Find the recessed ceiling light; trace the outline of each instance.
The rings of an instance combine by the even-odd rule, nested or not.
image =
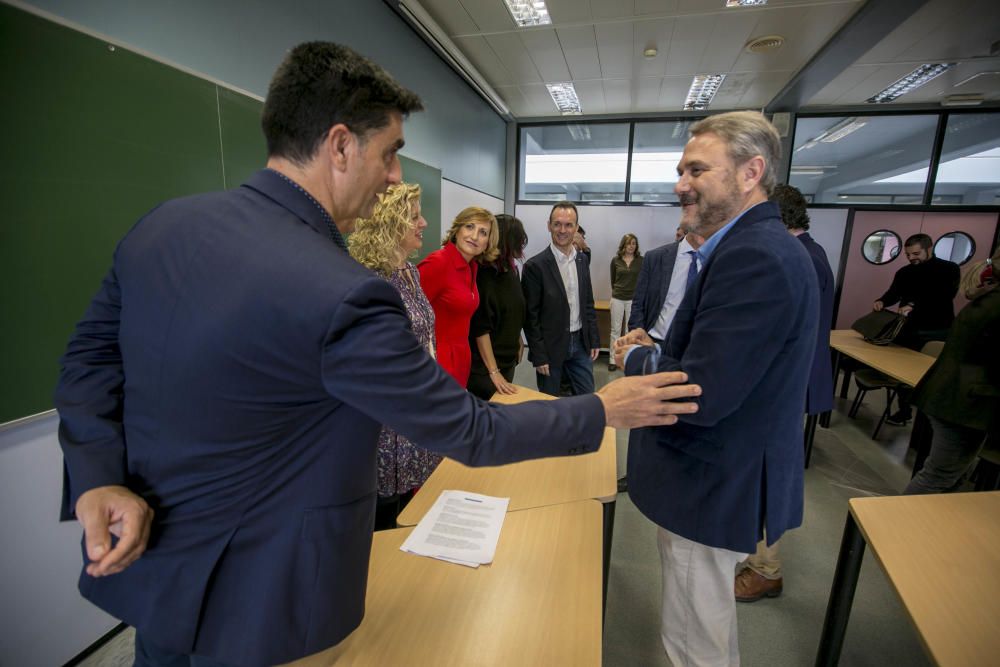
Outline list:
[[[563,115],[578,115],[582,114],[582,109],[573,83],[567,83],[546,84],[549,93],[557,107]]]
[[[759,6],[767,4],[767,0],[726,0],[725,7],[731,7]]]
[[[845,137],[863,127],[867,124],[867,120],[857,117],[847,117],[815,137],[809,140],[794,151],[796,152],[812,148],[821,142],[826,143],[833,143]]]
[[[507,7],[514,21],[519,27],[551,24],[551,20],[544,0],[504,0]]]
[[[683,109],[687,110],[702,110],[708,107],[721,86],[725,78],[726,74],[710,74],[706,75],[696,75],[693,80],[687,95]]]
[[[658,52],[655,47],[650,47],[643,50],[643,56],[647,58],[655,58]]]
[[[935,63],[921,65],[905,76],[899,79],[872,97],[866,100],[869,103],[885,103],[890,102],[907,93],[927,83],[954,66],[956,63]]]

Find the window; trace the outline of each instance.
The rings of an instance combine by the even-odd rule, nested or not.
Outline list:
[[[790,184],[798,188],[815,203],[858,204],[922,204],[939,115],[930,115],[897,115],[826,117],[804,117],[797,120],[789,178]]]
[[[596,202],[625,202],[625,187],[628,155],[629,123],[583,123],[521,127],[519,200],[544,201],[562,200]]]
[[[973,238],[964,232],[960,231],[956,231],[941,236],[934,245],[933,252],[934,256],[953,262],[961,266],[970,260],[975,253],[975,243]]]
[[[691,121],[677,121],[663,122],[640,122],[635,124],[632,153],[629,201],[647,203],[675,203],[679,200],[672,190],[678,179],[676,169],[688,138],[688,131]]]
[[[986,205],[996,205],[1000,192],[1000,113],[965,113],[949,115],[936,176],[931,204]]]
[[[878,265],[890,262],[898,256],[902,244],[900,238],[895,232],[888,230],[880,230],[872,233],[863,241],[862,250],[863,255],[868,262]]]

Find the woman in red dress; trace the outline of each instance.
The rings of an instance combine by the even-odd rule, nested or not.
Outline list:
[[[471,351],[468,338],[471,318],[480,303],[476,280],[478,264],[495,260],[498,255],[498,232],[495,217],[486,209],[470,206],[458,214],[444,240],[441,249],[430,254],[418,264],[421,286],[435,312],[435,336],[438,362],[462,387],[466,387],[471,367]]]

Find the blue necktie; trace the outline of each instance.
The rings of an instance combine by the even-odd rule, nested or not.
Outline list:
[[[689,267],[685,291],[691,288],[697,278],[699,271],[699,261],[703,261],[700,253],[696,250],[691,250],[686,253],[690,256],[691,260]]]

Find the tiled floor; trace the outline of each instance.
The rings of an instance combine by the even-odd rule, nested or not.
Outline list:
[[[878,396],[869,396],[855,421],[846,418],[847,402],[839,401],[829,429],[818,429],[810,469],[806,471],[804,525],[781,539],[785,591],[780,597],[738,606],[742,665],[775,667],[811,665],[815,656],[850,496],[897,494],[908,482],[913,453],[907,451],[909,428],[884,427],[877,443],[869,437],[881,407]],[[653,667],[669,665],[659,640],[660,571],[653,525],[636,510],[626,494],[618,495],[604,641],[604,664],[608,667]],[[840,664],[860,667],[890,663],[915,667],[929,664],[902,607],[874,559],[867,557],[863,566]],[[130,665],[132,657],[132,631],[128,630],[82,664],[90,667]],[[533,370],[526,363],[519,366],[515,382],[534,388]],[[619,469],[624,471],[628,433],[621,432],[618,441]],[[598,387],[610,379],[603,357],[594,368]]]

